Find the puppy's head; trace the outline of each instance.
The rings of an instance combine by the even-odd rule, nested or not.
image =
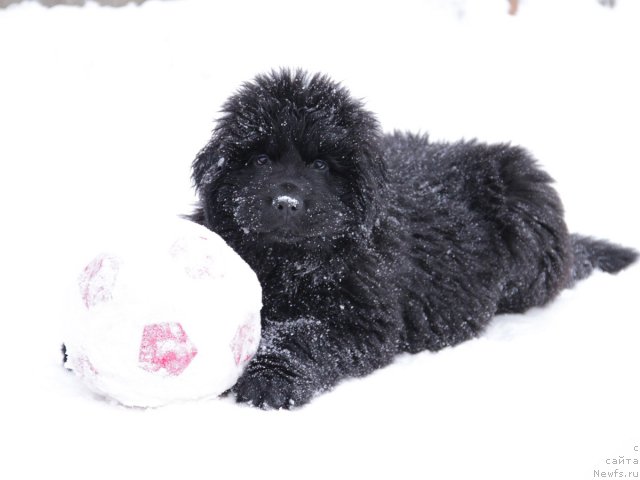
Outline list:
[[[283,70],[259,76],[244,85],[226,102],[209,143],[199,154],[193,164],[193,179],[201,199],[202,222],[229,240],[243,236],[269,243],[303,243],[311,241],[316,244],[347,236],[358,236],[370,229],[377,211],[385,175],[379,152],[380,131],[376,120],[345,88],[321,75],[309,76],[301,71]]]

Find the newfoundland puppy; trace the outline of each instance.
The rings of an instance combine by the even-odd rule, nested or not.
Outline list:
[[[288,408],[302,405],[345,378],[362,376],[390,363],[399,352],[436,351],[478,336],[496,313],[521,312],[550,302],[558,293],[597,268],[613,274],[636,260],[635,251],[567,232],[561,203],[548,175],[524,149],[503,144],[488,145],[477,142],[432,143],[427,136],[403,133],[383,134],[374,115],[339,84],[322,75],[311,76],[302,71],[283,70],[260,76],[242,86],[225,104],[212,137],[193,163],[193,178],[200,201],[191,219],[220,234],[255,271],[263,287],[262,334],[260,349],[232,390],[237,400],[265,408]]]

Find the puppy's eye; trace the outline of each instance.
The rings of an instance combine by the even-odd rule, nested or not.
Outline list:
[[[323,171],[327,170],[328,169],[328,165],[326,161],[319,159],[315,159],[311,165],[311,166],[314,170]]]
[[[270,163],[270,159],[268,155],[264,154],[260,154],[255,157],[254,161],[256,165],[260,166],[264,166]]]

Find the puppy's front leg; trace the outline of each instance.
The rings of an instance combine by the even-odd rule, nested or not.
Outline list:
[[[358,318],[334,318],[330,320],[311,319],[301,319],[284,322],[264,322],[262,339],[258,352],[232,390],[238,402],[244,402],[263,408],[286,409],[305,404],[316,394],[329,389],[344,378],[364,375],[390,362],[397,350],[397,336],[392,325],[381,320],[377,321],[371,317],[362,316]]]

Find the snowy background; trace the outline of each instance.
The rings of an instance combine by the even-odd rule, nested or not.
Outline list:
[[[378,115],[384,128],[427,131],[436,139],[477,138],[488,141],[506,141],[527,146],[556,179],[572,231],[604,237],[640,249],[639,200],[640,0],[619,0],[615,9],[602,7],[596,0],[522,0],[517,17],[507,15],[507,0],[345,2],[173,0],[114,9],[96,6],[47,8],[30,1],[0,11],[0,315],[1,326],[0,479],[206,478],[594,479],[594,470],[615,470],[605,459],[640,457],[633,447],[640,444],[640,310],[637,303],[640,269],[637,265],[615,277],[599,273],[561,296],[553,305],[521,316],[499,316],[483,338],[440,352],[401,357],[392,365],[368,377],[344,383],[300,410],[263,412],[221,399],[147,410],[123,408],[95,399],[60,364],[59,348],[68,300],[80,267],[108,242],[112,231],[121,232],[144,219],[188,212],[194,199],[189,177],[192,158],[207,141],[221,103],[241,82],[276,66],[297,66],[327,73],[344,83]]]

